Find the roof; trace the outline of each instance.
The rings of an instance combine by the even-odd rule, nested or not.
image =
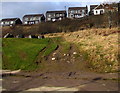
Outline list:
[[[90,10],[91,10],[98,6],[99,5],[90,5]]]
[[[34,17],[39,16],[43,16],[43,14],[27,14],[29,15],[24,15],[24,17]]]
[[[45,13],[66,13],[66,11],[64,10],[60,11],[48,11]]]
[[[69,10],[74,10],[83,9],[87,9],[87,7],[69,7]]]
[[[15,21],[20,18],[7,18],[5,19],[0,20],[3,21]]]
[[[94,9],[115,9],[109,4],[101,4],[99,5]]]

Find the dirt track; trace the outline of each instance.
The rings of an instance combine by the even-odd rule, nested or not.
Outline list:
[[[116,79],[118,78],[118,75],[115,73],[98,73],[92,72],[85,68],[84,63],[83,65],[84,60],[80,54],[79,57],[74,58],[74,53],[75,51],[78,55],[77,47],[76,49],[72,44],[71,47],[69,51],[66,55],[64,55],[59,51],[61,51],[60,47],[53,53],[47,57],[42,61],[45,61],[45,63],[41,63],[39,64],[44,64],[44,67],[45,65],[47,69],[43,70],[38,70],[33,72],[21,71],[20,72],[15,74],[15,73],[7,75],[7,74],[3,76],[3,81],[2,79],[3,86],[3,90],[6,91],[20,91],[18,92],[25,91],[118,91],[118,83]],[[54,56],[56,59],[55,61],[51,60]]]

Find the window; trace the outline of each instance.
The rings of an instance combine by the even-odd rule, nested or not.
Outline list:
[[[4,23],[5,22],[1,22],[2,26]]]
[[[74,13],[73,9],[72,11],[71,9],[71,13]]]
[[[56,17],[59,17],[59,14],[56,14]]]
[[[11,21],[11,25],[12,24],[15,22]]]
[[[33,17],[33,20],[36,20],[36,17]]]
[[[78,13],[80,13],[80,10],[78,10]]]
[[[98,13],[96,10],[96,15]]]
[[[100,14],[103,14],[103,10],[100,10]]]
[[[60,16],[63,16],[63,14],[60,14]]]
[[[78,13],[77,9],[75,12],[76,13]]]
[[[28,19],[29,18],[25,18],[26,22]]]
[[[50,18],[46,19],[49,21],[52,19]]]
[[[49,14],[48,17],[51,17],[51,14]]]
[[[9,22],[5,22],[5,24],[9,24]]]
[[[27,24],[27,22],[24,22],[24,24]]]
[[[85,11],[86,10],[82,10],[83,14]]]

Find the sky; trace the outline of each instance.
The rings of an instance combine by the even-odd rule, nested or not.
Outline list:
[[[47,12],[45,11],[54,10],[52,11],[57,10],[65,10],[65,5],[67,10],[68,8],[69,7],[82,7],[87,5],[89,9],[89,5],[95,4],[99,4],[105,2],[109,2],[109,0],[66,0],[67,1],[63,0],[2,0],[2,2],[0,4],[0,19],[5,18],[14,18],[18,17],[22,19],[23,16],[27,14],[44,14]],[[112,2],[117,2],[120,0],[110,0]]]

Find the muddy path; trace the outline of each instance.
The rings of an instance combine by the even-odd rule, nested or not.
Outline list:
[[[4,91],[19,91],[17,92],[26,91],[75,91],[73,92],[78,91],[118,91],[118,84],[117,77],[118,79],[118,74],[114,73],[98,73],[92,72],[88,69],[86,68],[86,64],[87,64],[80,53],[79,52],[76,46],[72,44],[70,44],[70,48],[69,49],[66,53],[62,52],[62,46],[58,45],[60,46],[52,53],[48,56],[41,60],[39,58],[39,64],[42,65],[41,68],[34,71],[21,71],[18,73],[6,75],[4,75],[2,80],[3,88]]]

